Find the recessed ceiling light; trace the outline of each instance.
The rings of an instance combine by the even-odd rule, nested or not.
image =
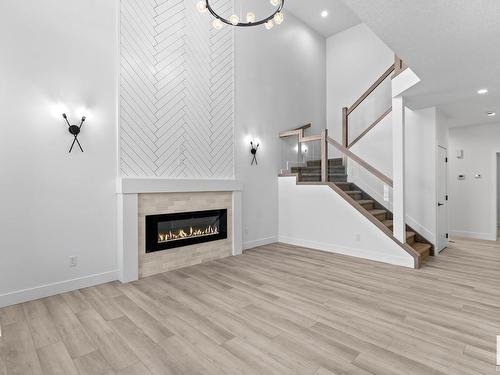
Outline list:
[[[490,111],[488,113],[487,111],[487,115],[488,117],[492,117],[496,116],[496,112]]]
[[[327,10],[323,10],[321,13],[321,17],[326,18],[328,16],[328,12]]]
[[[488,93],[488,89],[482,88],[484,89],[480,89],[476,92],[480,95],[483,95]]]

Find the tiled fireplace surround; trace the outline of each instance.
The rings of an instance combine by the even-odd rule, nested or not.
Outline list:
[[[228,256],[241,254],[242,248],[241,202],[242,186],[237,180],[185,180],[154,178],[123,178],[118,181],[117,189],[119,214],[118,219],[118,256],[119,280],[123,282],[129,282],[158,273],[188,266]],[[228,209],[228,239],[182,247],[146,254],[144,232],[146,215],[154,214],[221,209]]]

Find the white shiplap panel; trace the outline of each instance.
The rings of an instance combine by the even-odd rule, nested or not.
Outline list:
[[[196,2],[189,0],[121,0],[120,65],[121,172],[127,176],[153,176],[195,178],[227,178],[233,176],[233,32],[230,26],[216,32],[211,26],[211,17],[207,14],[199,14],[195,9]],[[213,5],[225,13],[231,13],[232,0],[216,0]]]

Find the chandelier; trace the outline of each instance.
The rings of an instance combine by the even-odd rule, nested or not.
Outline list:
[[[221,16],[214,11],[210,4],[209,0],[200,0],[196,5],[198,12],[203,13],[210,12],[214,18],[212,24],[215,29],[220,30],[223,26],[225,24],[233,26],[244,27],[263,25],[269,30],[273,28],[275,24],[279,25],[283,22],[284,18],[282,11],[285,0],[270,0],[270,2],[276,9],[271,15],[266,18],[257,21],[255,14],[251,12],[246,12],[246,22],[241,22],[240,17],[235,14],[232,15],[227,19]]]

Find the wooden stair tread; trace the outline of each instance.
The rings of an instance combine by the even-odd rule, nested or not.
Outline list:
[[[352,195],[362,194],[362,192],[358,190],[350,190],[348,191],[343,191],[347,194]]]
[[[382,209],[373,209],[368,211],[369,213],[375,216],[378,215],[387,213],[387,211]]]
[[[384,219],[383,224],[390,228],[393,227],[393,220],[385,220]]]
[[[426,243],[418,242],[416,242],[410,246],[416,250],[419,254],[424,255],[424,254],[429,252],[431,248],[431,245]]]
[[[406,231],[406,239],[408,239],[415,236],[417,234],[414,232],[410,231]]]

